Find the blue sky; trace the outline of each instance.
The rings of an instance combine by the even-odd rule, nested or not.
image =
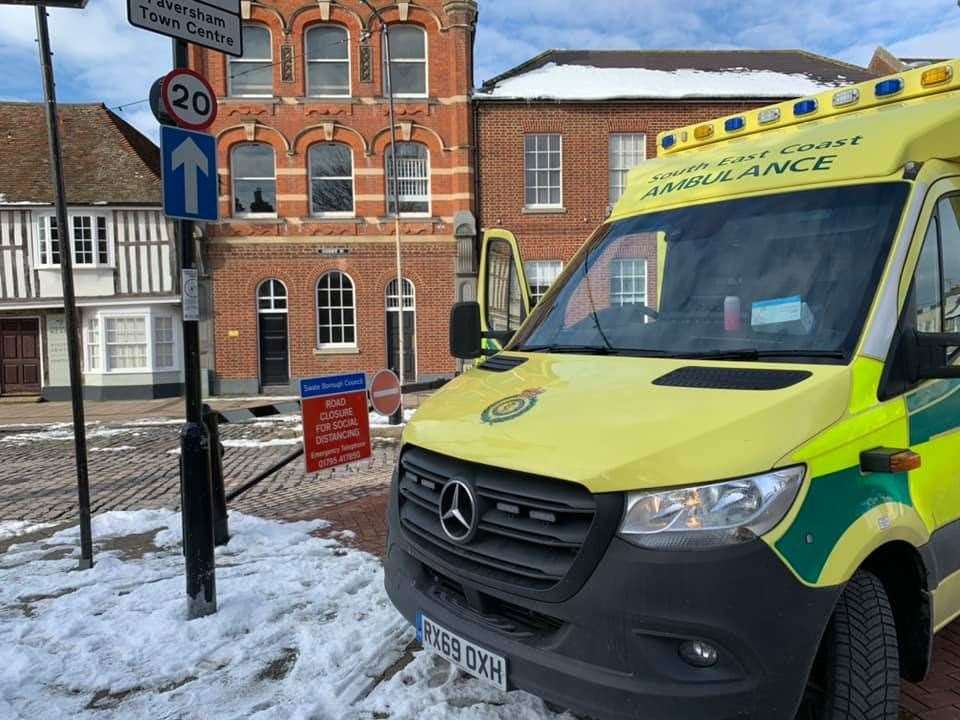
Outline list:
[[[791,3],[780,0],[600,0],[479,0],[481,14],[476,53],[478,83],[548,48],[801,48],[860,64],[867,63],[875,47],[882,44],[902,56],[960,56],[960,8],[955,0],[803,0]],[[111,107],[145,98],[151,82],[170,67],[170,44],[165,38],[128,26],[124,0],[91,0],[85,11],[51,9],[51,31],[60,100],[67,101],[104,101]],[[40,79],[36,53],[33,9],[0,5],[0,96],[0,100],[40,100]],[[125,109],[123,116],[153,136],[154,122],[145,103]]]

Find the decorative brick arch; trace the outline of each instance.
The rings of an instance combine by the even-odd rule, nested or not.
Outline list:
[[[301,129],[293,139],[291,155],[301,154],[312,145],[319,142],[337,142],[347,145],[356,152],[367,158],[370,154],[368,143],[361,133],[355,129],[335,122],[328,122],[308,126]]]
[[[443,31],[447,29],[444,25],[443,20],[436,11],[415,2],[407,3],[394,3],[381,7],[380,11],[388,24],[405,23],[422,25],[426,30],[426,22],[434,21],[438,30]],[[368,27],[372,27],[376,17],[372,15],[367,20]],[[405,18],[401,12],[403,4],[407,9],[407,15]]]
[[[218,146],[229,154],[233,146],[242,143],[264,143],[272,146],[276,152],[292,155],[290,142],[281,131],[271,126],[254,121],[249,123],[243,123],[222,129],[216,136]]]
[[[309,25],[325,23],[341,25],[349,31],[364,32],[367,28],[363,17],[352,8],[347,7],[333,0],[329,5],[329,14],[325,14],[323,9],[317,4],[303,6],[294,11],[288,21],[288,32],[306,31]]]
[[[435,129],[414,123],[405,123],[401,122],[396,124],[398,142],[417,142],[427,146],[431,152],[448,152],[452,149],[447,146],[440,135]],[[391,141],[389,125],[378,131],[370,142],[371,153],[384,153]]]
[[[261,22],[272,26],[275,24],[277,29],[283,34],[288,35],[290,32],[290,23],[276,7],[257,0],[251,1],[251,10],[250,17],[247,21]]]

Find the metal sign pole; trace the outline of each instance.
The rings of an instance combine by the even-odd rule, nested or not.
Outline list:
[[[40,60],[43,78],[46,116],[50,150],[51,177],[54,188],[58,239],[67,342],[74,431],[76,469],[78,488],[81,546],[80,570],[93,567],[93,557],[90,501],[84,409],[83,404],[82,377],[73,273],[73,245],[68,220],[57,106],[46,6],[41,2],[35,8]]]
[[[395,111],[395,100],[393,90],[389,32],[388,25],[380,11],[370,4],[369,0],[361,0],[380,22],[382,41],[382,55],[385,91],[388,101],[391,143],[389,156],[390,168],[388,175],[393,177],[392,190],[394,208],[395,256],[398,304],[398,374],[401,385],[406,382],[405,371],[404,300],[404,286],[402,273],[401,232],[399,200],[399,180],[396,153],[397,141]],[[404,412],[401,395],[401,405],[389,421],[394,425],[401,424]]]
[[[177,220],[176,224],[180,243],[184,377],[186,421],[181,430],[181,501],[188,610],[188,618],[194,619],[215,613],[217,609],[215,571],[210,448],[210,436],[203,420],[199,349],[199,309],[197,305],[197,274],[192,220]],[[174,43],[174,68],[185,68],[189,65],[188,42],[175,38]],[[184,166],[184,173],[192,171]]]

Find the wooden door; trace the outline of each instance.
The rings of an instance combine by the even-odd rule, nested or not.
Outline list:
[[[39,319],[30,319],[5,318],[0,320],[0,394],[38,394],[41,388],[40,348],[39,337]]]

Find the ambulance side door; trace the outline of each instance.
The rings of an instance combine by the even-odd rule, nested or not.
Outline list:
[[[500,229],[492,229],[484,232],[481,249],[478,288],[478,299],[480,310],[484,354],[493,354],[500,351],[513,335],[529,314],[531,309],[531,298],[519,246],[515,237],[511,232]]]

